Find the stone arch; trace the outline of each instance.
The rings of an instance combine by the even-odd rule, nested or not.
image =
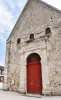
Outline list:
[[[27,60],[27,63],[31,61],[32,63],[32,59],[30,58],[34,57],[37,58],[33,60],[36,61],[36,60],[40,62],[41,58],[39,54],[35,53],[30,53],[32,54],[29,54],[26,60]]]
[[[34,38],[34,34],[30,34],[30,40],[33,40]]]
[[[49,38],[51,35],[51,28],[49,27],[48,26],[45,30],[45,35]]]
[[[27,66],[26,68],[27,64],[27,58],[28,58],[30,54],[37,53],[41,58],[41,60],[40,60],[42,67],[41,65],[42,73],[42,87],[43,85],[42,91],[43,95],[45,91],[50,92],[48,91],[47,90],[47,84],[49,87],[49,75],[48,77],[49,69],[48,71],[49,66],[47,66],[47,60],[46,49],[41,49],[43,50],[39,49],[31,50],[33,49],[29,50],[26,50],[23,54],[23,51],[21,55],[21,60],[20,67],[21,65],[20,76],[21,76],[20,79],[20,85],[19,89],[21,93],[27,93]],[[46,71],[47,71],[47,72],[46,73]]]
[[[17,44],[20,44],[21,40],[19,37],[17,40]]]

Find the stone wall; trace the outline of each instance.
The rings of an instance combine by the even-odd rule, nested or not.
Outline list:
[[[48,64],[50,67],[50,72],[49,76],[50,82],[50,86],[52,94],[56,94],[61,95],[61,78],[60,80],[61,72],[61,26],[59,27],[54,28],[54,33],[55,35],[51,37],[48,41],[50,46],[52,47],[46,51],[48,51]]]
[[[17,91],[19,87],[20,81],[19,83],[20,77],[20,61],[19,63],[20,59],[20,56],[18,52],[17,52],[15,48],[15,43],[13,46],[13,41],[11,40],[6,44],[7,46],[7,52],[6,57],[7,55],[6,59],[7,71],[7,82],[9,90]]]
[[[24,62],[26,67],[26,61],[23,60],[25,59],[20,57],[25,57],[26,54],[28,56],[25,52],[30,50],[33,51],[28,53],[36,52],[35,50],[37,49],[37,53],[39,49],[40,48],[40,55],[41,57],[41,49],[43,51],[44,45],[45,47],[45,55],[42,56],[43,62],[43,64],[46,68],[42,70],[46,70],[47,69],[46,73],[46,77],[50,76],[48,77],[50,78],[46,78],[47,81],[49,81],[45,84],[48,89],[49,87],[51,94],[53,91],[53,95],[55,93],[60,94],[61,92],[61,81],[60,77],[61,73],[61,46],[60,48],[61,42],[61,13],[52,8],[41,2],[37,0],[29,0],[29,1],[23,12],[18,20],[18,21],[12,32],[12,34],[7,42],[8,47],[7,50],[6,62],[8,73],[8,85],[10,90],[12,90],[16,91],[21,88],[21,86],[24,82],[21,83],[22,78],[21,71],[22,73],[21,69],[23,65]],[[50,38],[47,38],[45,34],[45,29],[48,27],[50,27],[51,31],[51,35]],[[31,32],[32,34],[33,32],[35,40],[32,42],[28,43]],[[18,46],[17,41],[18,38],[22,39],[21,40],[20,44]],[[24,85],[22,85],[24,90],[25,92],[26,90],[26,86]],[[45,72],[43,72],[43,77],[45,77]],[[23,80],[26,80],[26,76],[25,77]],[[42,48],[38,47],[41,46],[41,47]],[[10,43],[11,40],[11,45]],[[26,75],[26,71],[25,74]],[[48,72],[48,76],[47,74]],[[26,84],[26,82],[24,83]],[[46,55],[48,56],[45,56]],[[45,61],[47,62],[44,62]],[[43,79],[44,81],[44,78]]]

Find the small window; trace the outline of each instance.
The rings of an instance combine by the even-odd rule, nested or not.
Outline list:
[[[48,26],[48,28],[46,28],[45,33],[48,38],[49,38],[51,34],[51,30]]]
[[[20,44],[20,38],[18,38],[17,43],[18,44]]]
[[[33,40],[34,38],[34,34],[30,34],[30,40]]]

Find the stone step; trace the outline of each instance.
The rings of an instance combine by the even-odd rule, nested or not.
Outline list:
[[[22,96],[33,97],[41,98],[42,96],[43,95],[35,94],[30,94],[26,93],[28,94],[22,94]]]

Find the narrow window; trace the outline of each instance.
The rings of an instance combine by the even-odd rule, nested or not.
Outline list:
[[[20,38],[17,39],[17,44],[20,44]]]
[[[46,28],[45,33],[48,38],[49,38],[51,34],[51,30],[48,26],[48,28]]]
[[[33,40],[34,38],[34,34],[30,34],[30,40]]]

